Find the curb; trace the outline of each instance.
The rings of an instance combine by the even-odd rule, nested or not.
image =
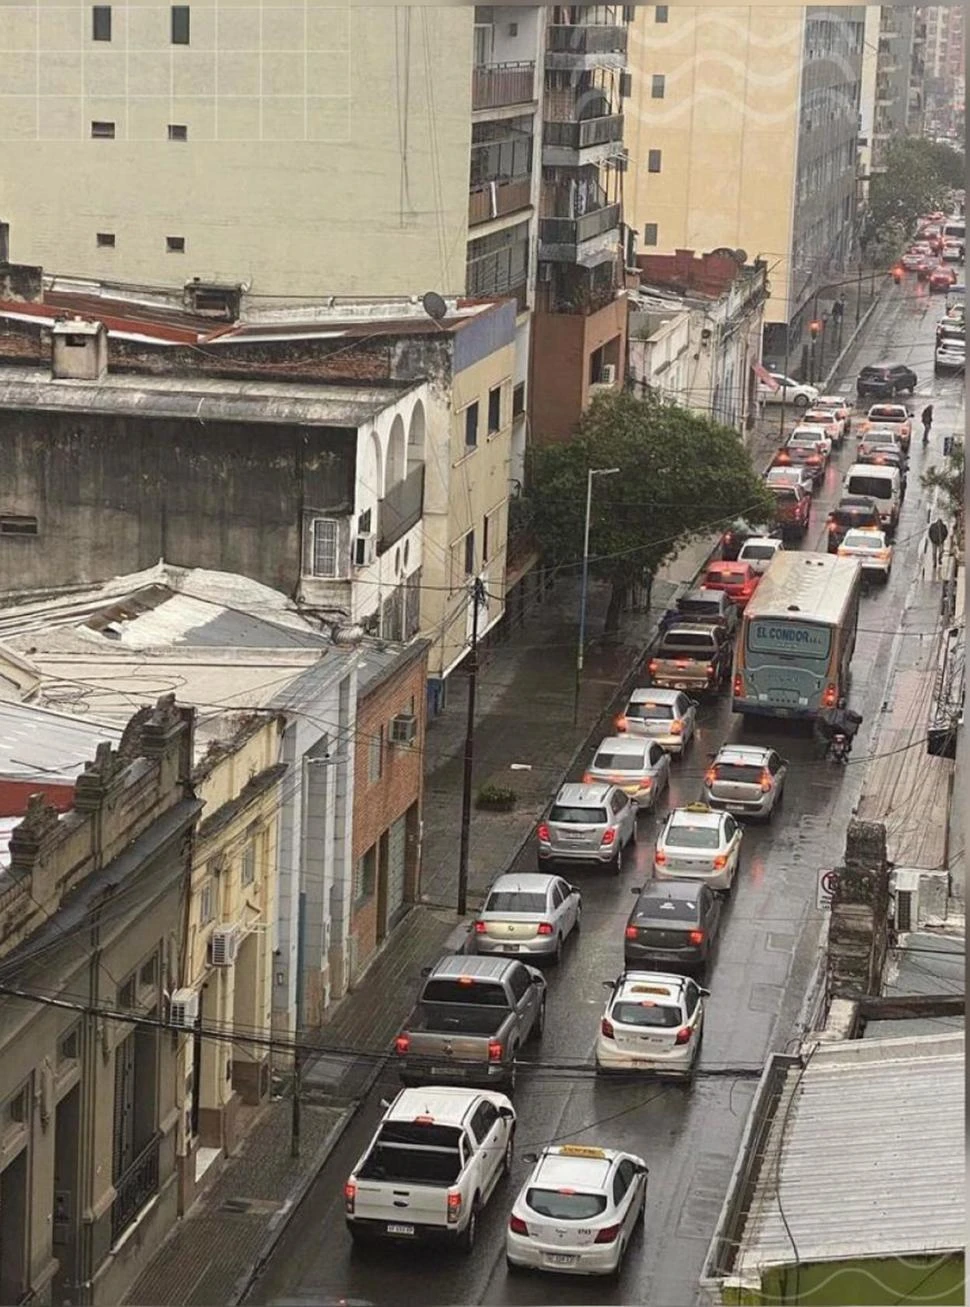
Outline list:
[[[881,294],[876,296],[854,329],[847,342],[835,360],[820,387],[823,394],[827,392],[828,388],[847,355],[854,345],[863,328],[876,308],[881,302]]]

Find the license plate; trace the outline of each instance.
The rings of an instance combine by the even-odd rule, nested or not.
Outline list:
[[[547,1254],[546,1259],[549,1264],[562,1266],[571,1265],[575,1263],[577,1259],[577,1255],[557,1254]]]
[[[686,690],[691,688],[690,683],[681,681],[674,683],[674,688],[678,690]]]
[[[413,1236],[415,1232],[415,1226],[408,1224],[387,1224],[387,1233],[390,1235]]]
[[[449,1078],[463,1078],[465,1074],[464,1068],[456,1067],[445,1067],[431,1066],[430,1071],[432,1077]]]

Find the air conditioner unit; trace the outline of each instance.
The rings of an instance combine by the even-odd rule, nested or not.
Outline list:
[[[601,384],[607,385],[611,385],[615,384],[616,378],[616,366],[613,364],[603,364],[601,368]]]
[[[354,565],[358,567],[368,566],[376,560],[376,539],[373,533],[366,533],[355,536],[353,547],[353,557]]]
[[[199,995],[196,990],[189,988],[181,988],[174,991],[170,1001],[169,1018],[171,1026],[181,1029],[192,1029],[199,1017]]]
[[[225,925],[214,928],[210,940],[210,961],[213,966],[227,967],[233,964],[236,958],[237,944],[237,931],[235,925]]]
[[[410,745],[415,741],[417,733],[417,718],[411,714],[399,714],[392,719],[390,725],[390,740],[391,744]]]

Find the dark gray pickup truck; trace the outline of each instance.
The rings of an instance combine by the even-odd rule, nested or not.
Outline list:
[[[400,1080],[407,1086],[435,1083],[513,1090],[516,1076],[515,1058],[527,1040],[541,1036],[545,1021],[546,981],[542,973],[517,960],[494,957],[462,955],[444,958],[428,971],[419,1000],[394,1045]]]

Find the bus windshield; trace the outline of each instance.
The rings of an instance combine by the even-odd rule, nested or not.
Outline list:
[[[807,659],[827,663],[831,649],[832,629],[826,626],[775,618],[753,618],[747,625],[746,649],[750,653],[763,653],[798,658],[800,662]]]

